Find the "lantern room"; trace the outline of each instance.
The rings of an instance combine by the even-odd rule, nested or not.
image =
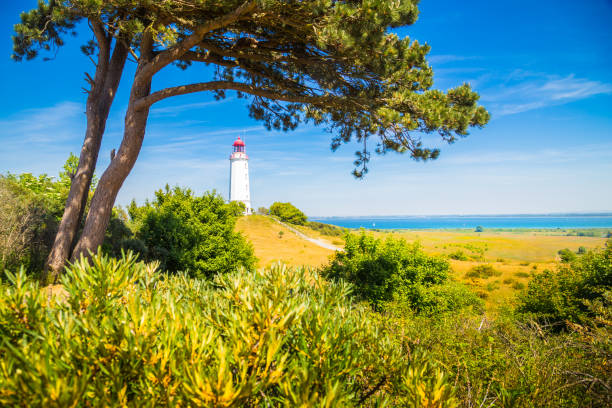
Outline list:
[[[236,141],[233,144],[233,152],[240,152],[244,153],[245,151],[245,143],[238,137]]]

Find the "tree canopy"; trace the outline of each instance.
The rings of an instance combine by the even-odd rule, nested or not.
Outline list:
[[[284,203],[278,202],[274,202],[270,207],[269,214],[278,217],[282,221],[293,224],[300,225],[304,225],[307,221],[307,216],[300,210],[289,202]]]
[[[102,29],[104,35],[119,38],[130,46],[133,57],[140,61],[142,40],[150,35],[152,56],[141,68],[145,76],[151,76],[169,64],[198,69],[207,81],[160,89],[135,101],[137,107],[143,109],[160,100],[173,96],[202,91],[211,91],[220,99],[233,89],[241,97],[250,98],[249,112],[252,117],[263,121],[267,128],[292,130],[302,121],[324,126],[333,132],[332,146],[335,150],[344,142],[355,140],[364,144],[357,154],[355,176],[363,176],[369,157],[368,137],[377,136],[375,152],[397,151],[422,160],[437,158],[440,150],[425,146],[419,136],[436,131],[447,143],[466,135],[470,126],[483,126],[490,118],[485,109],[477,104],[478,96],[466,83],[446,92],[432,89],[434,73],[425,59],[430,46],[391,33],[390,29],[415,23],[418,15],[417,0],[387,1],[374,0],[354,1],[289,1],[269,0],[247,1],[173,0],[146,2],[139,0],[51,0],[47,5],[42,1],[38,8],[22,15],[22,24],[16,26],[14,58],[33,58],[40,51],[63,45],[62,35],[73,30],[75,22],[87,18],[94,31]],[[94,53],[96,43],[90,42],[82,47],[85,52]],[[212,70],[200,65],[212,65]]]
[[[316,0],[229,0],[221,2],[210,0],[51,0],[47,3],[41,0],[38,8],[22,15],[22,23],[15,27],[14,54],[15,59],[34,58],[40,50],[50,50],[64,45],[63,37],[81,20],[86,20],[95,37],[81,48],[89,56],[98,54],[95,77],[87,76],[89,84],[88,112],[98,110],[104,120],[91,116],[93,132],[89,142],[85,140],[81,156],[87,158],[87,164],[77,172],[84,175],[92,173],[105,120],[128,52],[137,64],[127,107],[123,140],[100,179],[81,235],[72,252],[73,259],[102,245],[117,193],[136,162],[145,136],[149,110],[156,102],[175,96],[208,91],[221,100],[229,90],[248,100],[250,116],[261,121],[268,129],[293,130],[301,123],[311,123],[325,128],[332,133],[331,149],[352,141],[361,146],[356,153],[354,176],[364,177],[372,150],[382,155],[393,150],[418,160],[436,159],[440,149],[427,146],[422,140],[423,135],[436,133],[449,144],[468,133],[468,128],[486,125],[490,115],[478,102],[478,95],[466,83],[445,92],[433,89],[433,72],[426,59],[430,46],[390,32],[394,28],[414,24],[418,15],[417,0],[366,0],[356,1]],[[156,74],[171,65],[196,71],[203,79],[197,83],[180,83],[183,76],[177,75],[177,85],[155,90],[153,80]],[[84,200],[87,182],[84,176],[79,191],[67,203],[65,213],[76,219],[83,206],[78,205],[78,195]],[[58,259],[66,256],[71,234],[66,233],[57,254]],[[106,101],[97,107],[90,99]],[[62,262],[50,262],[56,271]]]

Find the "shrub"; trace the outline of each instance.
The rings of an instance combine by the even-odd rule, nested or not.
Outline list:
[[[514,276],[521,277],[521,278],[525,278],[531,276],[530,273],[522,271],[518,271],[514,273]]]
[[[489,292],[499,289],[500,287],[499,281],[495,281],[495,282],[488,282],[485,289]]]
[[[448,258],[456,260],[465,261],[469,260],[465,253],[461,250],[458,250],[454,252],[449,254],[448,253]]]
[[[267,215],[269,214],[269,210],[265,207],[258,207],[256,213],[260,215]]]
[[[242,209],[235,203],[226,204],[223,198],[215,193],[206,193],[201,197],[194,196],[191,190],[177,187],[170,189],[167,185],[164,191],[160,190],[155,193],[155,200],[139,208],[133,203],[128,210],[137,228],[135,237],[146,245],[146,251],[143,255],[146,261],[159,260],[162,269],[170,272],[187,271],[193,277],[203,277],[234,270],[238,265],[249,268],[254,265],[255,259],[252,247],[240,233],[234,231],[237,217],[242,213]]]
[[[569,263],[575,260],[576,258],[576,254],[567,248],[558,251],[558,253],[560,257],[561,262]]]
[[[354,285],[356,296],[372,303],[376,309],[381,309],[385,302],[395,300],[408,305],[415,313],[437,313],[469,306],[479,307],[481,303],[475,294],[461,284],[448,282],[449,264],[444,258],[426,255],[417,243],[409,244],[404,240],[388,237],[383,241],[361,232],[361,234],[346,234],[345,239],[345,249],[335,253],[329,266],[324,269],[325,274],[334,279],[342,279]]]
[[[493,268],[493,266],[489,264],[485,264],[481,265],[477,265],[473,267],[466,273],[465,278],[483,278],[485,279],[494,276],[501,276],[501,272]]]
[[[297,225],[305,225],[307,221],[307,216],[290,203],[274,202],[270,207],[269,214],[278,217],[281,221]]]
[[[604,249],[597,251],[590,251],[570,262],[563,262],[555,272],[548,270],[535,274],[529,283],[526,291],[520,295],[519,300],[518,312],[538,321],[554,323],[566,326],[568,322],[584,324],[589,322],[596,317],[589,306],[589,303],[600,301],[612,290],[612,246],[610,241]]]
[[[58,224],[61,219],[71,183],[71,178],[78,165],[78,159],[75,155],[71,154],[57,177],[51,177],[45,174],[35,176],[29,173],[0,175],[0,275],[4,268],[15,269],[22,265],[29,274],[35,274],[41,271],[54,240]],[[95,186],[95,176],[91,186],[92,193]]]
[[[312,229],[319,232],[324,235],[336,237],[343,237],[346,233],[346,229],[334,225],[318,222],[311,221],[307,223],[307,226]]]
[[[22,274],[9,275],[11,286],[0,287],[0,406],[301,406],[415,406],[448,407],[456,405],[452,388],[441,370],[429,360],[426,352],[409,353],[369,309],[350,305],[347,285],[327,282],[303,269],[289,269],[279,266],[257,272],[240,271],[216,276],[212,283],[188,277],[184,274],[163,276],[155,271],[155,266],[138,263],[131,254],[119,261],[98,255],[89,262],[80,260],[62,276],[67,299],[51,298]]]
[[[460,407],[512,407],[521,408],[544,407],[608,407],[612,402],[612,396],[609,391],[610,383],[609,371],[611,332],[611,325],[597,329],[585,329],[581,332],[553,334],[544,332],[537,324],[516,322],[507,312],[500,311],[495,320],[489,320],[485,317],[464,313],[431,317],[403,315],[393,316],[385,315],[383,320],[409,347],[413,352],[426,351],[436,361],[447,369],[456,386],[456,394]],[[612,321],[608,312],[607,322]]]

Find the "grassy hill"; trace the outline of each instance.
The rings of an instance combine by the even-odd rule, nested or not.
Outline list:
[[[253,245],[256,256],[259,260],[259,267],[265,267],[279,261],[288,265],[297,266],[307,265],[315,267],[327,263],[328,259],[334,252],[318,246],[299,237],[294,233],[269,217],[258,215],[252,215],[247,217],[241,217],[238,221],[236,227]],[[300,229],[309,235],[315,237],[315,233],[310,234],[304,229]]]

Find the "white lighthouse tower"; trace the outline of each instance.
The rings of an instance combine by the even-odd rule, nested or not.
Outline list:
[[[246,208],[244,214],[252,214],[252,210],[250,196],[248,163],[248,157],[245,152],[245,144],[239,137],[233,144],[233,152],[230,157],[230,193],[229,200],[243,202]]]

